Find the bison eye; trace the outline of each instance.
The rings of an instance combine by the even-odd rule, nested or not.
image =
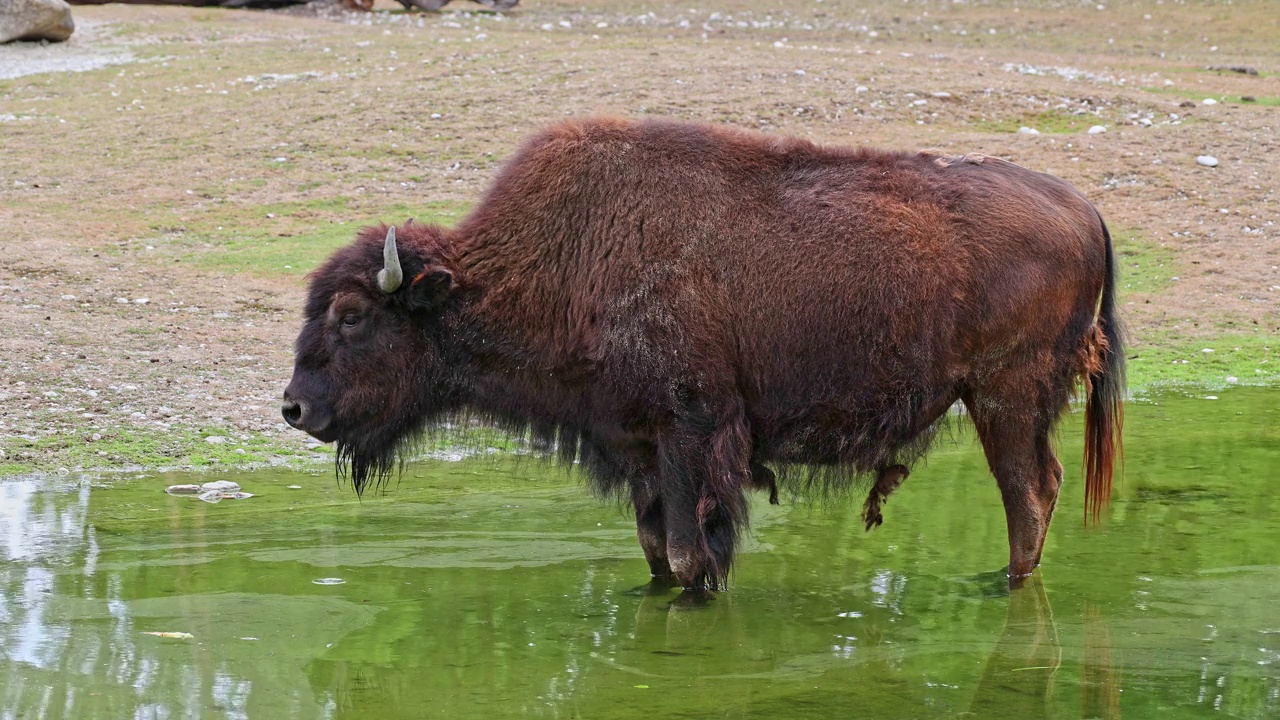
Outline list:
[[[341,323],[343,327],[350,328],[355,327],[361,320],[360,316],[355,314],[348,314],[342,317]]]

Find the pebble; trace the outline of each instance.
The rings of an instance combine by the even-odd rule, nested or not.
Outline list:
[[[226,438],[221,436],[206,436],[206,442],[210,444],[223,444],[226,442]]]
[[[298,485],[291,485],[287,486],[287,489],[302,489],[302,486]]]
[[[1197,156],[1196,160],[1197,164],[1207,167],[1214,167],[1218,166],[1219,162],[1214,156],[1207,155]]]
[[[1017,133],[1025,135],[1038,135],[1041,133],[1037,130],[1029,127],[1023,126],[1018,129]]]
[[[322,585],[337,585],[344,584],[345,580],[341,578],[328,577],[326,578],[321,578],[313,580],[313,584]]]
[[[932,97],[940,99],[947,99],[952,97],[951,93],[944,91],[940,91],[932,93]]]
[[[1239,382],[1238,378],[1234,376],[1226,376],[1226,382],[1230,384],[1234,384]]]
[[[1107,127],[1100,125],[1096,125],[1089,128],[1088,134],[1101,134],[1107,132]]]
[[[205,502],[216,504],[225,499],[233,499],[237,500],[251,498],[253,494],[242,492],[229,492],[214,490],[201,492],[197,498]]]
[[[219,480],[202,484],[199,489],[203,491],[232,492],[236,492],[240,490],[241,486],[233,481]]]
[[[1201,102],[1205,105],[1217,105],[1217,100],[1213,98],[1206,98]]]
[[[198,494],[201,490],[200,485],[192,484],[180,484],[178,485],[173,485],[166,488],[166,492],[170,494]]]

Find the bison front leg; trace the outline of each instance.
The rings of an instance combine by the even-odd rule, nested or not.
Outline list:
[[[659,481],[668,563],[685,591],[698,592],[716,591],[725,584],[733,561],[740,528],[747,523],[747,504],[743,489],[750,485],[750,439],[739,407],[724,413],[706,413],[659,441]],[[709,436],[694,429],[713,424],[704,420],[712,417],[722,418]]]
[[[675,577],[668,559],[667,542],[662,501],[652,480],[634,482],[632,489],[632,498],[637,528],[637,537],[650,568],[651,576],[657,584],[666,584],[669,588],[675,581]]]

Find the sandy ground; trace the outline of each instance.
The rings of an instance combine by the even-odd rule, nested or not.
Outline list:
[[[75,8],[79,33],[67,45],[0,47],[0,293],[7,320],[0,351],[0,474],[80,468],[220,467],[257,462],[302,462],[323,454],[278,419],[279,396],[289,377],[306,271],[362,223],[437,215],[447,220],[475,199],[501,159],[532,129],[555,118],[592,113],[678,116],[804,136],[825,142],[988,153],[1064,177],[1091,198],[1132,251],[1133,273],[1123,302],[1138,358],[1161,345],[1265,344],[1280,335],[1280,224],[1274,161],[1280,151],[1280,18],[1266,2],[1036,2],[764,2],[757,0],[686,3],[529,0],[515,12],[495,15],[460,0],[439,14],[408,14],[385,2],[369,15],[313,7],[267,12],[113,5]],[[1257,75],[1205,69],[1217,65],[1253,66]],[[1217,158],[1216,168],[1198,165],[1202,154]]]

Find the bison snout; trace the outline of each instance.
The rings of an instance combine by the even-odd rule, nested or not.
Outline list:
[[[282,415],[286,423],[295,428],[299,428],[299,423],[303,415],[303,408],[301,404],[291,399],[286,398],[282,406]]]
[[[304,401],[300,401],[293,398],[286,392],[281,410],[283,418],[291,427],[301,430],[324,442],[329,442],[334,439],[329,431],[332,417],[321,409]]]

